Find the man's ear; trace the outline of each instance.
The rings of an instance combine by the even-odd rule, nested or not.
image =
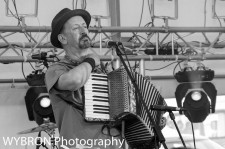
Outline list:
[[[61,43],[62,44],[67,44],[67,38],[62,34],[58,34],[58,39]]]

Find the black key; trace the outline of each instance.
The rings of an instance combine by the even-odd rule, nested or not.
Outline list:
[[[103,81],[109,81],[106,79],[102,79],[92,78],[92,80]]]
[[[92,87],[93,91],[94,89],[103,90],[107,90],[108,92],[108,88],[95,87]]]
[[[107,76],[95,75],[94,74],[90,76],[94,77],[105,78],[109,78]]]
[[[102,87],[100,86],[108,87],[108,85],[98,84],[92,84],[92,86],[99,86]]]
[[[94,111],[93,113],[105,114],[109,114],[109,112],[102,112]]]
[[[110,102],[107,100],[105,100],[93,99],[93,101],[106,102]]]
[[[109,111],[109,109],[105,109],[97,108],[92,108],[95,110],[105,111]]]
[[[108,99],[108,97],[102,96],[98,96],[94,95],[93,98],[97,98]]]

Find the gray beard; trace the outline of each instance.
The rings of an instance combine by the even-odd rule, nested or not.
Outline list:
[[[91,46],[91,42],[90,38],[86,35],[82,35],[79,39],[79,48],[82,49],[86,49],[90,47]]]

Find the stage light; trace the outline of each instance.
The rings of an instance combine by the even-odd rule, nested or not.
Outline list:
[[[50,99],[46,97],[45,97],[41,99],[40,104],[43,108],[46,108],[50,106]]]
[[[54,122],[55,124],[55,121],[52,108],[47,90],[45,86],[35,86],[31,87],[30,87],[27,92],[25,97],[25,101],[28,115],[30,121],[36,121],[37,124],[40,125],[46,122]]]
[[[188,69],[191,71],[186,71],[178,72],[175,76],[175,77],[180,84],[177,87],[175,94],[176,99],[178,107],[182,107],[187,109],[189,111],[187,112],[180,112],[180,114],[184,114],[189,120],[195,123],[203,122],[210,113],[214,113],[215,111],[215,107],[216,101],[217,91],[215,87],[210,81],[213,80],[214,75],[214,71],[210,70],[202,70],[198,69],[196,70],[192,70]]]
[[[198,91],[193,91],[191,95],[191,98],[195,101],[196,101],[200,100],[202,96],[200,92]]]

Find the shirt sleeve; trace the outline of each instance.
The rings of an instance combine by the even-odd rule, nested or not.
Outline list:
[[[69,71],[70,69],[67,67],[63,65],[56,64],[51,66],[50,66],[47,71],[45,75],[45,82],[47,90],[49,93],[50,94],[54,96],[54,97],[57,96],[61,99],[78,104],[81,104],[82,102],[82,96],[80,95],[78,90],[74,91],[64,90],[60,90],[53,86],[57,83],[57,82],[60,76]]]
[[[53,65],[54,66],[50,66],[47,71],[45,75],[45,82],[48,92],[50,93],[52,89],[57,82],[60,76],[69,70],[65,69],[67,68],[63,66]]]

